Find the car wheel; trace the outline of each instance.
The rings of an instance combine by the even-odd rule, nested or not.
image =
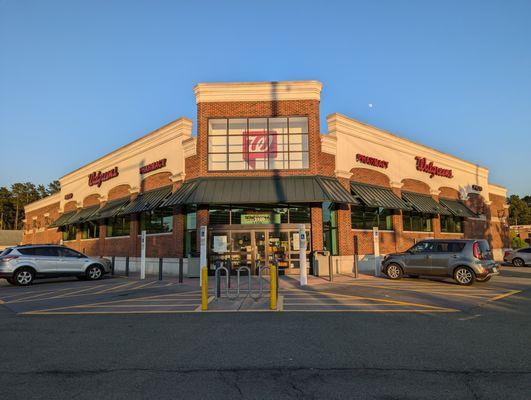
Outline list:
[[[103,276],[103,270],[101,266],[96,265],[92,265],[87,268],[86,275],[87,279],[92,280],[98,280],[102,278]]]
[[[15,285],[21,286],[25,286],[29,285],[33,282],[35,275],[32,269],[28,268],[19,268],[21,269],[17,270],[13,276],[12,280],[13,280]]]
[[[470,268],[466,267],[459,267],[455,270],[454,274],[454,278],[456,282],[460,285],[464,285],[466,286],[471,285],[475,282],[475,277],[474,273]]]
[[[480,281],[478,279],[478,282],[482,282],[480,283],[491,281],[489,280],[493,277],[490,276]]]
[[[386,274],[389,278],[393,280],[397,280],[401,278],[403,274],[401,267],[397,264],[396,263],[392,263],[387,266],[386,270]]]
[[[513,266],[518,267],[523,267],[524,265],[525,264],[523,259],[519,258],[514,258],[512,261]]]

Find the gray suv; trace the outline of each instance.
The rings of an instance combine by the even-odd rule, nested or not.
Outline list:
[[[45,278],[63,276],[76,276],[81,279],[96,280],[101,279],[103,275],[110,272],[111,268],[111,263],[108,259],[102,258],[92,258],[67,247],[58,245],[24,245],[5,249],[0,254],[0,278],[4,278],[10,283],[15,285],[24,286],[31,284],[37,278]]]
[[[387,255],[382,262],[381,270],[391,279],[399,279],[404,275],[415,277],[421,275],[445,277],[452,277],[459,285],[470,285],[477,281],[486,282],[493,276],[499,274],[499,264],[494,261],[488,242],[484,240],[475,240],[471,239],[455,240],[429,239],[419,242],[405,252]]]
[[[504,257],[504,261],[512,263],[516,267],[522,267],[526,265],[531,265],[531,247],[524,248],[515,250],[509,250],[505,252]]]

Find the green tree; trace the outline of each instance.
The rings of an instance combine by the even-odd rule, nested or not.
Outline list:
[[[55,180],[48,184],[48,188],[47,189],[48,195],[52,195],[59,192],[61,188],[60,186],[60,182],[57,180]]]
[[[510,225],[526,225],[531,224],[531,208],[529,204],[517,195],[512,195],[508,198],[509,212],[509,221]]]

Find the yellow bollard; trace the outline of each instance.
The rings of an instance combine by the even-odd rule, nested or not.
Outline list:
[[[201,289],[202,291],[202,297],[201,310],[205,312],[208,308],[208,269],[205,265],[201,269],[202,285]]]
[[[278,292],[277,285],[277,267],[274,265],[270,265],[270,309],[273,310],[277,310],[277,296]]]

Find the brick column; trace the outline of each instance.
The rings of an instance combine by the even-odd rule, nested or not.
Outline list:
[[[132,257],[140,256],[140,251],[139,240],[138,236],[140,223],[139,218],[139,214],[131,214],[130,231],[130,241],[129,256]]]
[[[173,242],[175,249],[176,257],[183,257],[184,249],[184,222],[183,207],[179,206],[175,206],[173,216]]]
[[[402,243],[403,239],[403,210],[396,210],[392,216],[392,220],[394,233],[395,249],[397,252],[404,247]],[[398,182],[393,184],[390,188],[397,197],[401,198],[401,191],[400,186],[403,184]]]
[[[106,255],[104,254],[106,250],[105,245],[105,241],[107,233],[107,227],[105,223],[105,220],[100,220],[99,223],[99,235],[98,246],[101,257]]]
[[[353,238],[351,220],[351,212],[349,204],[338,204],[337,207],[338,243],[339,245],[338,252],[340,256],[345,255],[353,255]],[[350,180],[346,178],[338,178],[339,182],[343,185],[348,192],[350,192]]]
[[[313,251],[319,251],[323,250],[323,228],[322,205],[312,205],[310,210],[311,214],[311,239],[312,245],[311,247]]]

